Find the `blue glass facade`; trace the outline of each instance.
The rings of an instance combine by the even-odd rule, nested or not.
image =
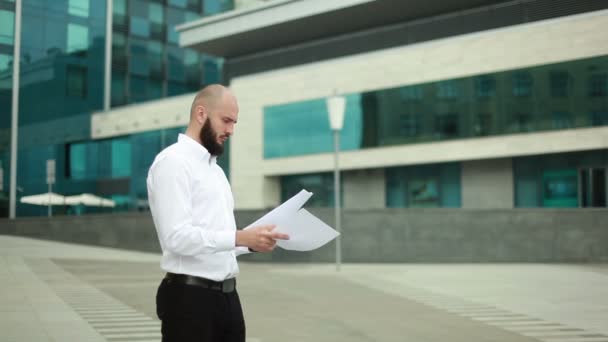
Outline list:
[[[461,78],[347,95],[347,105],[344,128],[342,132],[342,150],[351,150],[375,147],[486,136],[608,125],[608,55],[591,58]],[[266,107],[264,111],[264,158],[274,158],[328,152],[333,150],[324,99],[312,99],[307,101]]]
[[[320,153],[333,151],[333,137],[329,125],[325,99],[312,100],[279,106],[266,107],[264,114],[264,131],[265,135],[264,146],[264,157],[268,158],[315,153]],[[360,105],[361,97],[356,94],[346,96],[346,107],[343,130],[341,132],[341,151],[359,149],[361,140],[362,114]]]
[[[164,147],[175,141],[182,127],[112,138],[107,140],[91,140],[90,114],[103,108],[106,17],[106,1],[80,0],[24,0],[22,4],[21,61],[19,105],[19,136],[17,197],[47,192],[45,160],[55,159],[57,168],[54,191],[68,195],[89,192],[115,199],[119,205],[113,211],[134,210],[146,206],[145,176],[154,156]],[[224,0],[113,0],[111,106],[118,106],[196,91],[205,84],[221,82],[222,60],[178,47],[174,26],[200,17],[219,13],[233,8],[233,2]],[[4,187],[0,194],[0,213],[5,209],[9,190],[10,138],[15,5],[13,1],[0,0],[0,165],[4,171]],[[17,216],[46,215],[46,208],[17,204]],[[109,209],[56,207],[55,212],[94,212]],[[227,155],[220,159],[220,165],[227,166]]]
[[[174,27],[179,24],[232,9],[234,5],[233,1],[219,0],[213,1],[191,0],[115,0],[113,8],[112,87],[111,106],[117,106],[196,91],[204,84],[217,83],[221,81],[222,60],[202,54],[191,49],[179,48],[178,43],[178,35]]]
[[[461,163],[435,164],[385,168],[385,206],[390,208],[407,207],[415,208],[430,207],[461,207]],[[307,202],[307,206],[318,207],[334,207],[334,181],[332,172],[320,173],[284,176],[280,178],[281,192],[281,200],[285,201],[303,189],[313,192],[314,196]],[[348,176],[348,172],[343,172],[341,180]],[[344,199],[344,186],[341,186],[341,195]]]
[[[461,207],[461,168],[459,163],[447,163],[443,164],[422,165],[390,168],[386,169],[386,207]]]
[[[608,165],[608,150],[592,151],[514,158],[513,162],[515,194],[515,207],[606,207],[606,194],[608,190],[606,186],[606,172]]]
[[[282,176],[280,180],[281,190],[281,201],[284,202],[304,189],[314,194],[305,205],[308,207],[333,207],[335,202],[334,193],[334,179],[333,173],[329,172],[324,173],[306,174],[300,175]],[[344,194],[343,188],[345,187],[341,186],[341,194]]]

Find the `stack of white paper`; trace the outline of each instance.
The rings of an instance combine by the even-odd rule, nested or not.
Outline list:
[[[255,226],[266,225],[276,225],[275,231],[290,235],[290,240],[277,240],[278,246],[287,250],[304,251],[308,251],[316,249],[324,245],[337,237],[339,233],[306,210],[301,208],[305,203],[313,194],[305,190],[303,190],[244,229],[247,229]]]

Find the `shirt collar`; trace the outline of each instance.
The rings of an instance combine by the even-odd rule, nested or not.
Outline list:
[[[198,157],[200,156],[204,161],[210,164],[215,164],[218,156],[212,156],[204,146],[185,134],[180,133],[178,136],[178,142],[188,147],[191,152]]]

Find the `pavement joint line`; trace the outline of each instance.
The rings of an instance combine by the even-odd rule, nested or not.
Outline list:
[[[538,326],[550,327],[552,326],[557,327],[561,327],[562,325],[558,323],[548,322],[543,321],[539,320],[531,319],[529,320],[522,321],[504,322],[488,322],[486,323],[492,325],[496,325],[500,324],[502,326],[511,328],[509,327]]]
[[[146,316],[145,317],[141,317],[123,318],[111,318],[97,319],[93,319],[87,320],[88,322],[93,323],[117,322],[126,322],[147,321],[151,321],[151,318],[150,318]]]
[[[105,339],[106,338],[119,338],[123,337],[134,338],[140,337],[147,338],[161,337],[162,336],[160,332],[156,332],[154,333],[133,333],[115,334],[109,333],[111,334],[104,334]]]
[[[460,316],[467,317],[480,317],[484,318],[499,317],[524,317],[520,314],[517,314],[505,312],[497,312],[491,313],[487,312],[477,313],[465,313],[457,312]]]
[[[121,332],[129,332],[144,331],[148,332],[149,331],[156,331],[160,328],[160,324],[159,326],[150,326],[130,327],[132,326],[126,327],[112,327],[102,328],[96,329],[100,332],[104,333]]]
[[[513,326],[511,327],[504,327],[507,329],[520,332],[522,333],[529,332],[535,332],[546,331],[544,332],[553,331],[581,331],[581,329],[575,328],[555,328],[539,326]]]
[[[608,337],[600,337],[594,338],[590,337],[570,338],[541,338],[535,337],[538,339],[548,342],[606,342],[608,341]]]
[[[144,314],[119,301],[72,274],[64,270],[49,259],[48,262],[55,266],[57,272],[61,272],[64,276],[62,282],[54,281],[48,278],[48,274],[44,272],[36,272],[53,290],[62,299],[85,321],[99,334],[105,339],[116,337],[125,337],[134,342],[138,337],[145,338],[153,338],[160,337],[160,325],[151,318]],[[157,329],[155,333],[129,335],[105,333],[99,330],[99,328],[106,328],[118,325],[124,328],[135,327],[142,327],[141,323],[153,323],[146,327],[149,329]],[[122,310],[118,312],[110,312],[107,310]],[[43,279],[46,274],[47,278]]]
[[[91,323],[91,325],[95,327],[96,329],[98,328],[113,327],[128,327],[149,326],[156,326],[160,327],[161,324],[160,321],[141,321],[139,322],[119,322],[97,323]]]
[[[511,322],[526,321],[530,320],[529,318],[523,315],[519,315],[521,316],[511,317],[468,317],[468,318],[479,321],[486,322],[484,321],[491,322]]]
[[[557,332],[548,332],[545,331],[541,332],[526,332],[520,333],[525,336],[544,338],[555,337],[584,337],[585,333],[584,331],[579,331],[563,332],[565,331]]]
[[[112,317],[121,316],[126,316],[145,315],[140,312],[134,311],[104,311],[102,312],[80,312],[78,313],[82,316],[93,317],[114,316]]]
[[[428,290],[413,287],[409,285],[399,284],[399,286],[411,289],[403,292],[397,293],[413,301],[451,313],[459,316],[468,319],[492,326],[524,336],[540,339],[546,342],[600,342],[587,339],[578,341],[569,341],[563,340],[572,336],[564,336],[560,335],[553,338],[546,335],[540,337],[527,335],[519,331],[512,329],[513,324],[539,325],[539,323],[550,323],[545,327],[554,327],[563,328],[564,326],[560,324],[552,323],[536,318],[502,309],[494,306],[490,306],[463,299],[442,294],[435,294]],[[350,280],[356,283],[361,283],[362,279],[356,278]],[[549,330],[549,333],[555,333],[559,334],[561,330]],[[576,336],[583,337],[582,333],[587,331],[580,329],[581,335]],[[375,284],[375,282],[362,283],[368,286],[368,284]],[[386,280],[390,282],[393,280]]]
[[[77,312],[81,314],[96,313],[125,313],[138,312],[138,311],[130,309],[116,309],[114,310],[76,310]]]
[[[135,313],[137,314],[131,314],[127,315],[121,314],[112,315],[114,314],[94,315],[80,315],[87,320],[96,320],[110,318],[122,319],[139,318],[145,318],[150,319],[147,315],[139,313]]]

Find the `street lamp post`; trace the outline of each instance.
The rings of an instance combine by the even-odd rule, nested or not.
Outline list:
[[[11,105],[12,110],[11,129],[11,144],[10,161],[9,216],[10,219],[15,219],[16,215],[17,171],[17,156],[18,150],[17,145],[18,141],[17,137],[18,131],[19,99],[20,71],[20,62],[21,24],[22,0],[15,0],[15,7],[14,37],[13,56],[12,102]]]
[[[333,132],[334,142],[334,191],[335,223],[336,229],[340,234],[336,239],[336,270],[340,272],[341,261],[342,257],[341,252],[341,222],[340,187],[339,157],[340,143],[340,132],[343,126],[346,99],[342,96],[334,95],[327,99],[327,105],[330,127]]]

